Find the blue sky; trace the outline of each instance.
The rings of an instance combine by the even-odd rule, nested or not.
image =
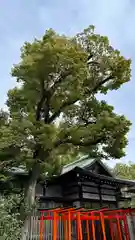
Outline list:
[[[108,36],[112,45],[117,48],[120,49],[121,53],[128,57],[132,58],[132,78],[131,82],[122,87],[118,92],[110,93],[107,98],[108,102],[114,105],[117,112],[125,115],[132,121],[133,125],[129,135],[129,144],[126,151],[127,155],[122,161],[134,161],[135,133],[135,114],[133,109],[135,98],[135,82],[133,81],[135,76],[135,32],[133,28],[135,20],[135,0],[70,0],[66,1],[60,0],[12,0],[14,1],[6,0],[1,0],[0,17],[0,31],[1,35],[0,42],[0,52],[1,74],[0,101],[0,107],[4,107],[7,91],[15,85],[15,81],[10,76],[10,70],[13,64],[18,62],[20,53],[20,48],[24,41],[32,40],[33,38],[42,36],[47,28],[52,28],[60,33],[70,34],[74,34],[82,30],[92,24],[96,26],[96,31],[101,34]]]

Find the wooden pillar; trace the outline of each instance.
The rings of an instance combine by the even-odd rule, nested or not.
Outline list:
[[[118,186],[117,185],[116,192],[116,208],[119,208],[119,198],[120,190]]]
[[[79,197],[80,205],[81,207],[83,203],[83,199],[82,186],[82,182],[80,181],[78,182],[79,188]]]
[[[77,174],[78,188],[78,193],[79,197],[80,207],[82,206],[83,202],[83,198],[82,185],[82,180],[80,175],[78,174]]]
[[[47,183],[43,184],[43,196],[47,195],[46,194],[46,184]]]
[[[98,186],[99,194],[100,207],[103,207],[103,202],[102,198],[101,187],[100,182]]]

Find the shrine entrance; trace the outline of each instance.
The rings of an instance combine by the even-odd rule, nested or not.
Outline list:
[[[135,239],[135,235],[133,235],[133,231],[131,234],[131,226],[129,226],[129,218],[133,220],[135,216],[135,209],[116,209],[112,210],[105,208],[98,210],[93,210],[81,208],[77,209],[73,208],[56,208],[58,209],[43,210],[41,211],[40,224],[40,240],[76,240],[118,240],[130,240]],[[49,225],[49,230],[48,228]]]

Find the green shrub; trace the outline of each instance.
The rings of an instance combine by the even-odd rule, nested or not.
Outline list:
[[[19,212],[19,205],[21,198],[19,195],[12,195],[5,197],[5,196],[0,197],[0,240],[13,240],[20,239],[21,230],[21,226],[22,226],[21,220],[19,220],[20,215]]]

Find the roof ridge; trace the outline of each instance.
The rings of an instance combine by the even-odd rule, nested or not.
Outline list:
[[[76,163],[82,162],[80,161],[90,158],[88,157],[90,156],[86,155],[79,158],[79,159],[67,164],[63,166],[63,168],[74,165]],[[92,160],[94,160],[93,158]]]

